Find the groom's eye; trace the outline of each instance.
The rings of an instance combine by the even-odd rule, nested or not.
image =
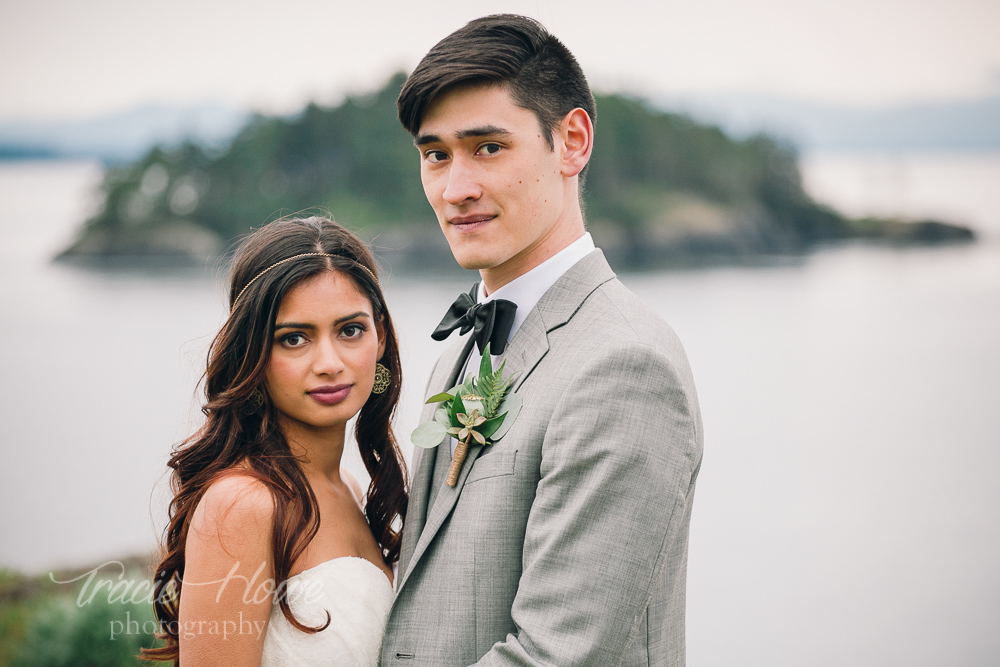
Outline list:
[[[425,158],[427,162],[432,163],[437,163],[447,158],[447,154],[442,151],[436,150],[430,150],[425,153]]]
[[[500,152],[503,146],[495,143],[487,143],[480,147],[478,153],[489,156],[494,155]]]

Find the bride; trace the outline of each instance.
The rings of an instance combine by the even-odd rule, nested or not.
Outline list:
[[[406,511],[405,465],[389,424],[400,392],[400,365],[396,337],[369,251],[355,236],[331,220],[315,217],[275,221],[249,236],[236,253],[231,272],[229,317],[211,345],[205,377],[205,424],[171,456],[173,497],[163,559],[157,568],[154,606],[166,646],[144,651],[144,657],[195,667],[211,665],[267,667],[306,664],[334,667],[359,667],[377,664],[385,621],[393,597],[391,564],[398,560],[401,528]],[[348,420],[356,415],[355,437],[371,480],[366,492],[341,464]]]

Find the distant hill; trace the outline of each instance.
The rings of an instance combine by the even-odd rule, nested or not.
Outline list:
[[[693,95],[656,98],[658,106],[687,113],[705,122],[717,124],[735,137],[743,137],[762,132],[784,138],[803,151],[1000,151],[1000,96],[961,102],[914,104],[881,109],[851,109],[774,96],[745,94],[735,95]]]
[[[192,141],[173,148],[153,148],[136,161],[108,169],[101,187],[105,197],[103,209],[83,226],[78,241],[62,255],[64,259],[99,260],[130,258],[183,261],[219,253],[231,240],[280,215],[316,207],[329,210],[344,224],[377,239],[381,251],[397,266],[427,266],[431,258],[452,262],[419,183],[417,154],[410,138],[396,120],[394,101],[405,76],[399,74],[371,95],[351,97],[333,109],[310,105],[294,117],[252,116],[225,150],[210,150]],[[698,124],[689,117],[656,110],[644,101],[618,95],[598,96],[597,139],[585,191],[588,224],[607,254],[635,268],[695,258],[743,258],[776,253],[798,252],[826,242],[855,238],[913,242],[971,238],[970,231],[936,223],[903,225],[876,220],[854,221],[812,201],[802,188],[794,148],[762,134],[736,141],[717,127]]]

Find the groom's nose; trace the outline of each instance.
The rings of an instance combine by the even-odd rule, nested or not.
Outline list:
[[[447,203],[453,205],[460,205],[469,201],[478,199],[482,192],[478,179],[478,171],[470,158],[462,156],[455,156],[452,160],[448,170],[446,186],[442,196]]]

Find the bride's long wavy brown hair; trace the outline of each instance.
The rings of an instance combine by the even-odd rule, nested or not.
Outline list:
[[[174,496],[170,504],[163,556],[154,579],[154,609],[166,646],[142,651],[144,659],[179,662],[178,616],[185,564],[185,544],[192,515],[211,482],[235,471],[256,478],[270,488],[275,505],[271,547],[275,582],[286,581],[292,565],[319,530],[318,502],[279,427],[277,410],[269,397],[265,380],[277,313],[284,296],[301,281],[327,270],[347,275],[372,304],[375,320],[383,326],[386,349],[380,362],[390,370],[391,382],[385,393],[371,395],[356,418],[355,435],[361,456],[371,478],[365,508],[366,518],[387,562],[398,561],[401,530],[407,507],[406,467],[390,425],[402,386],[397,337],[377,279],[377,268],[368,247],[346,229],[325,217],[281,219],[259,229],[244,240],[233,258],[229,291],[230,315],[210,347],[204,380],[206,420],[202,428],[176,448],[169,462]],[[318,631],[295,620],[284,596],[279,596],[280,609],[291,624],[304,631]],[[323,253],[303,256],[287,262],[281,260],[309,253]]]

